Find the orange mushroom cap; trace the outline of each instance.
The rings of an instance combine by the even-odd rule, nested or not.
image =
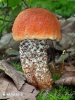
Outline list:
[[[20,13],[15,20],[13,26],[12,30],[13,34],[12,34],[14,39],[17,41],[23,40],[26,39],[38,39],[40,40],[44,39],[61,40],[62,37],[60,29],[61,29],[60,24],[58,20],[54,14],[43,8],[31,8],[27,9],[21,12]]]

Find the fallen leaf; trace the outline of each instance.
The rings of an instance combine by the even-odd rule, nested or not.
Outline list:
[[[36,95],[40,92],[37,90],[36,89],[34,86],[27,84],[29,83],[24,84],[22,88],[18,91],[16,87],[12,81],[5,75],[7,74],[3,74],[2,76],[1,74],[0,81],[0,100],[4,99],[11,100],[36,100]]]
[[[9,33],[5,34],[1,37],[0,42],[0,55],[9,55],[7,56],[11,55],[15,55],[14,56],[19,54],[19,50],[18,52],[19,48],[19,42],[15,42],[17,41],[13,40],[12,35],[12,33],[7,34]],[[15,52],[14,53],[14,51],[15,51]]]
[[[75,71],[75,66],[71,65],[67,65],[69,66],[65,66],[65,70],[68,71]]]
[[[64,73],[60,79],[55,81],[55,84],[59,85],[60,84],[67,85],[71,85],[75,86],[75,71],[69,71],[65,73]]]
[[[62,50],[67,49],[65,50],[72,48],[73,46],[75,51],[75,40],[74,42],[75,38],[75,17],[71,17],[67,19],[61,19],[60,21],[61,27],[62,39],[59,43],[55,41],[54,42],[54,47],[58,50]]]
[[[0,69],[4,71],[11,79],[12,77],[12,79],[14,82],[18,90],[20,90],[25,82],[25,77],[24,77],[17,71],[15,67],[7,63],[6,61],[2,60],[0,62]]]
[[[11,56],[15,56],[19,55],[19,52],[17,50],[10,48],[9,48],[5,50],[5,54],[8,54],[6,55],[10,56],[13,55]]]
[[[0,49],[5,49],[12,48],[16,50],[20,49],[19,48],[19,42],[15,42],[17,41],[13,40],[12,35],[12,33],[8,33],[10,34],[6,33],[8,34],[3,35],[0,40]]]

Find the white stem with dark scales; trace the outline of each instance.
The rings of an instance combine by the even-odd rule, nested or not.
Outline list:
[[[52,87],[52,81],[53,83],[51,75],[47,62],[48,58],[47,54],[47,50],[49,47],[49,43],[48,45],[47,40],[37,40],[35,39],[33,40],[26,39],[21,42],[20,43],[20,56],[22,67],[23,70],[26,78],[29,83],[41,89],[50,88]]]

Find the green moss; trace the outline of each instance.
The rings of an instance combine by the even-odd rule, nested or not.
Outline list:
[[[73,100],[75,95],[75,90],[72,90],[72,88],[65,86],[60,85],[62,86],[56,86],[55,84],[54,88],[50,91],[51,92],[46,95],[43,94],[43,91],[39,92],[41,93],[35,98],[38,100]]]

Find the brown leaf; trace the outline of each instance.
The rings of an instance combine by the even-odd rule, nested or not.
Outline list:
[[[55,48],[59,50],[68,49],[72,47],[75,47],[75,40],[74,42],[75,38],[75,17],[70,17],[72,18],[68,18],[67,20],[62,19],[60,20],[61,26],[62,39],[59,43],[55,41],[54,42]],[[75,51],[75,48],[74,49]]]
[[[65,66],[65,70],[68,71],[75,71],[75,67],[72,65],[68,66]]]
[[[11,79],[12,77],[12,79],[17,87],[18,90],[20,90],[25,82],[25,78],[17,71],[15,67],[7,63],[6,61],[2,60],[0,62],[0,69],[4,71]]]
[[[66,26],[62,28],[62,32],[66,34],[66,33],[70,33],[75,31],[75,21],[72,22],[71,20],[71,22],[66,25]]]
[[[17,41],[13,40],[12,35],[12,33],[7,34],[9,33],[5,34],[1,37],[0,42],[0,49],[5,49],[12,48],[16,50],[18,50],[19,46],[19,42],[15,42]]]
[[[17,88],[15,86],[14,83],[8,77],[6,77],[5,73],[3,76],[1,75],[1,77],[0,77],[0,100],[2,99],[5,99],[6,98],[7,100],[36,100],[36,96],[39,93],[39,91],[35,89],[35,87],[33,87],[32,85],[29,85],[28,83],[24,84],[20,91],[17,90]],[[8,98],[8,99],[7,98]]]
[[[55,84],[60,85],[58,84],[69,85],[74,85],[75,87],[75,71],[69,71],[65,73],[64,73],[60,79],[56,81],[55,80]]]

